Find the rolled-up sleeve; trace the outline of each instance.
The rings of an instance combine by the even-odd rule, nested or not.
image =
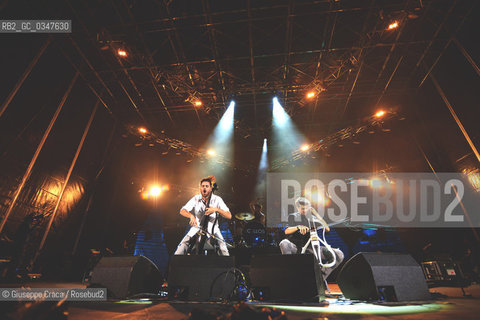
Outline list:
[[[195,196],[191,198],[181,209],[184,209],[191,213],[194,213],[192,212],[195,206],[196,200]]]
[[[226,205],[223,200],[219,196],[218,201],[218,208],[225,211],[230,212],[229,208]]]

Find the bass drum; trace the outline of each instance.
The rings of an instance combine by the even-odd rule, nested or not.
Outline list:
[[[252,221],[248,223],[243,227],[243,238],[245,242],[248,247],[261,247],[265,245],[266,237],[266,228],[261,223],[253,221]]]

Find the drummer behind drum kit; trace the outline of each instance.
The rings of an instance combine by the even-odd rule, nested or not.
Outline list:
[[[265,246],[267,238],[267,230],[264,225],[256,221],[252,221],[256,217],[251,213],[246,212],[242,213],[237,213],[235,216],[236,220],[233,220],[233,226],[235,237],[235,246],[238,247],[256,248]],[[273,237],[271,238],[272,242],[273,242]]]

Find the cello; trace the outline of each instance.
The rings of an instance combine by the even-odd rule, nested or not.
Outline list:
[[[199,224],[199,229],[195,235],[190,239],[189,247],[187,252],[198,255],[202,253],[204,249],[207,238],[210,234],[212,237],[214,228],[218,218],[218,213],[217,213],[212,227],[212,231],[208,233],[208,223],[209,219],[207,215],[204,214]],[[205,208],[205,213],[209,209],[210,205],[211,198],[213,194],[218,188],[217,184],[216,184],[214,176],[210,176],[212,186],[212,190],[208,198]]]

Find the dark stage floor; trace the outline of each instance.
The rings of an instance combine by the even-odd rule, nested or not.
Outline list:
[[[397,319],[478,319],[480,312],[480,285],[474,285],[465,289],[466,297],[460,288],[434,288],[430,290],[437,299],[426,303],[419,302],[408,304],[403,303],[393,304],[381,304],[354,302],[341,299],[328,299],[329,304],[325,306],[310,304],[301,305],[297,304],[276,304],[253,302],[248,302],[244,310],[253,311],[249,309],[259,310],[263,308],[275,309],[274,316],[284,312],[287,319],[382,319],[386,318]],[[69,319],[81,320],[108,319],[188,319],[190,312],[197,315],[199,311],[203,315],[193,319],[213,319],[217,316],[225,315],[234,311],[234,303],[211,303],[160,301],[145,300],[132,300],[97,302],[71,302],[66,304],[66,313]],[[69,283],[36,283],[31,287],[84,287],[80,284]],[[333,295],[337,296],[340,292],[337,285],[332,284],[330,288]],[[255,319],[251,315],[240,319]]]

